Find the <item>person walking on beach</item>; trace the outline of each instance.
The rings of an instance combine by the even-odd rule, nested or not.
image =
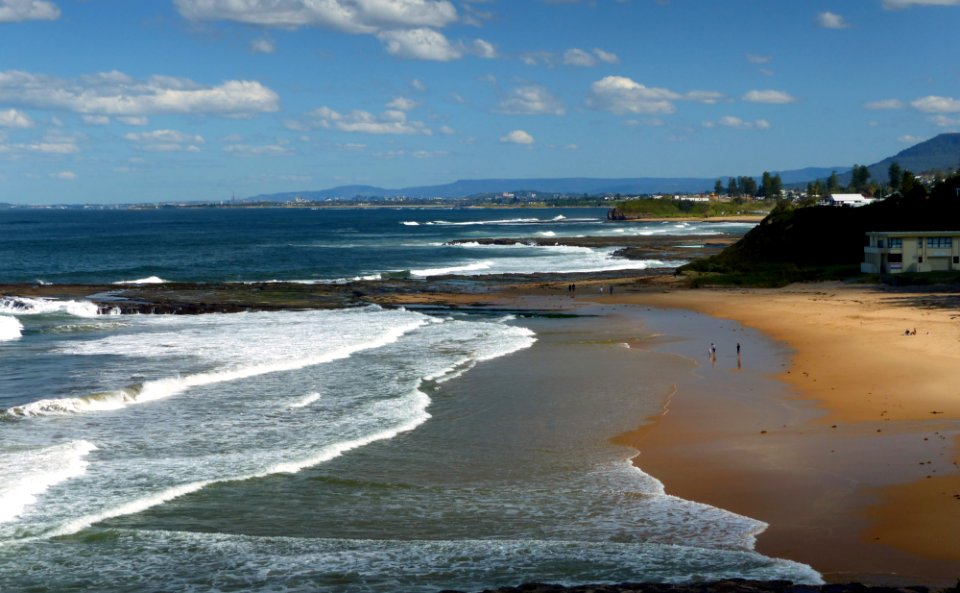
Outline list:
[[[741,345],[738,341],[736,345],[736,350],[738,357],[739,357],[741,349]]]

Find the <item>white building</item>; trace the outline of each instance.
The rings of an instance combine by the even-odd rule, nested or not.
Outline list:
[[[830,194],[825,201],[826,205],[841,207],[845,206],[850,207],[859,207],[872,203],[874,200],[870,198],[866,198],[860,194]]]

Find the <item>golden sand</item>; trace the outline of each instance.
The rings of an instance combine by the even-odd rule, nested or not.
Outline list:
[[[642,451],[635,463],[665,483],[666,491],[766,521],[771,526],[757,541],[760,552],[810,563],[832,580],[910,581],[951,584],[960,576],[960,478],[957,450],[960,427],[960,315],[958,295],[898,292],[887,288],[861,287],[830,283],[787,287],[779,290],[687,290],[651,293],[590,294],[590,299],[613,303],[682,308],[739,322],[789,345],[794,353],[787,370],[777,377],[791,387],[797,398],[747,410],[732,409],[702,393],[680,393],[673,399],[669,413],[650,425],[620,439]]]

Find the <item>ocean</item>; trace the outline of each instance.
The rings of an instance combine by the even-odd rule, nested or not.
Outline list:
[[[473,590],[528,581],[562,582],[685,581],[727,577],[780,578],[816,583],[819,575],[806,565],[763,556],[752,549],[759,521],[665,494],[662,484],[629,462],[634,453],[609,441],[661,411],[678,374],[692,372],[690,360],[673,352],[625,347],[625,324],[598,315],[564,319],[490,313],[365,307],[335,310],[164,316],[100,314],[88,303],[7,296],[0,299],[0,591],[406,591]],[[350,209],[166,209],[158,210],[0,210],[0,283],[252,282],[256,281],[337,282],[401,273],[424,278],[444,273],[483,274],[586,271],[669,266],[677,263],[613,258],[609,249],[480,245],[471,239],[653,234],[688,236],[692,245],[714,234],[743,234],[749,224],[608,223],[601,209],[528,210]]]

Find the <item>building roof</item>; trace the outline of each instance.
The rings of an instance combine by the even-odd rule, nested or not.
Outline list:
[[[869,231],[865,234],[872,235],[882,235],[890,237],[900,237],[904,238],[915,237],[931,237],[952,236],[956,236],[960,235],[960,230],[942,230],[938,231]]]
[[[841,194],[831,194],[830,199],[837,202],[855,202],[868,201],[869,199],[860,194]]]

